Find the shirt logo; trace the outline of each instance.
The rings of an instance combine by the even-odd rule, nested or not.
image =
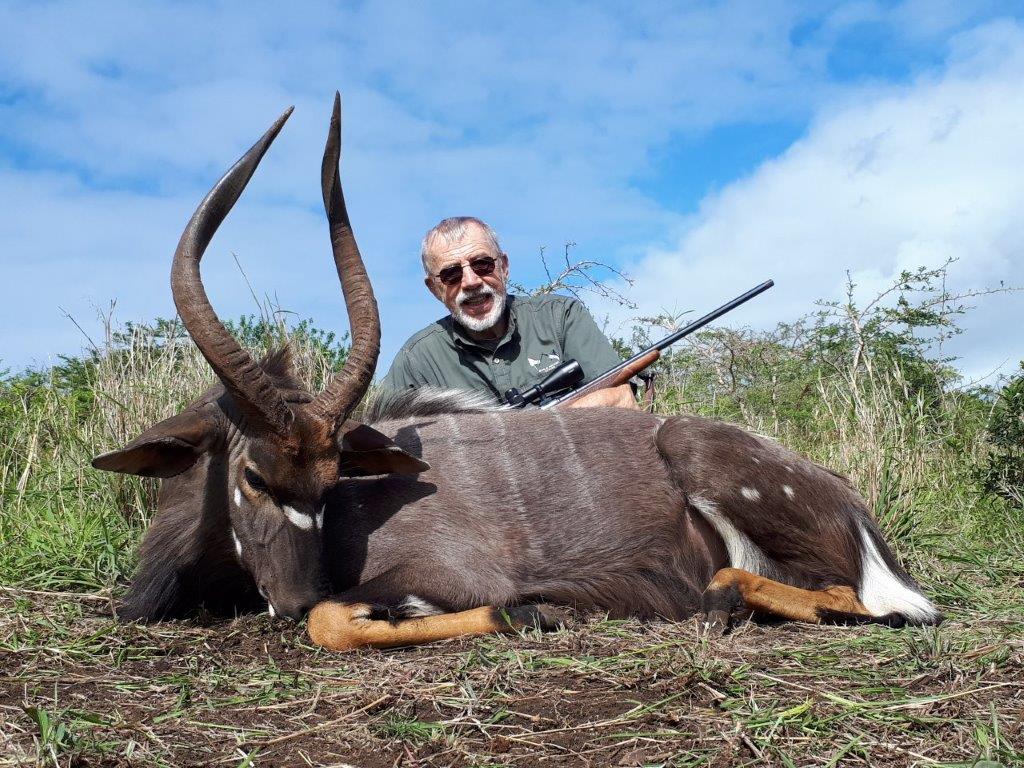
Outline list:
[[[544,373],[556,367],[560,361],[560,357],[552,351],[552,353],[542,354],[540,359],[535,359],[528,356],[527,358],[529,365],[536,369],[538,373]],[[548,363],[540,367],[544,363]]]

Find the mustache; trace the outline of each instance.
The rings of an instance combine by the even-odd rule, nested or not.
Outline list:
[[[460,291],[456,298],[456,304],[461,306],[465,301],[476,298],[495,295],[494,289],[489,286],[484,285],[477,289],[472,291]]]

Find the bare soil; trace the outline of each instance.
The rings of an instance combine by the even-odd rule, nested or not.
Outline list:
[[[572,628],[554,633],[461,640],[408,649],[335,654],[311,647],[302,627],[256,615],[225,621],[174,622],[147,626],[119,624],[110,618],[109,596],[33,592],[4,587],[0,591],[0,765],[119,766],[495,766],[1012,765],[1024,751],[1024,614],[995,619],[959,613],[935,630],[743,624],[724,637],[708,636],[696,620],[680,624],[617,622],[577,615]]]

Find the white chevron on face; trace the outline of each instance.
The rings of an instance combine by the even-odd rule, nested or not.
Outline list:
[[[313,527],[314,523],[313,517],[299,512],[290,506],[286,505],[281,507],[289,522],[303,530],[309,530]]]

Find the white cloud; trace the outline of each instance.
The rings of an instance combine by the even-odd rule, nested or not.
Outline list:
[[[800,123],[833,91],[826,63],[831,42],[865,19],[941,48],[960,17],[951,3],[944,13],[868,1],[842,5],[836,12],[785,0],[621,7],[535,2],[493,7],[440,3],[427,6],[372,1],[355,5],[302,4],[288,11],[231,1],[197,5],[159,2],[113,8],[100,2],[0,3],[0,28],[10,45],[0,45],[0,190],[9,204],[0,210],[0,327],[20,331],[2,336],[0,369],[75,351],[81,339],[57,308],[62,306],[88,325],[92,305],[118,299],[122,319],[145,320],[171,311],[166,271],[181,227],[214,178],[249,145],[287,103],[298,108],[204,262],[204,273],[218,309],[227,317],[252,307],[228,253],[238,252],[258,290],[275,292],[283,304],[336,331],[345,326],[337,285],[315,276],[331,274],[317,179],[331,95],[339,87],[346,107],[343,177],[355,226],[379,297],[384,327],[383,366],[407,336],[440,313],[422,287],[415,251],[423,231],[444,215],[469,212],[492,220],[514,260],[516,279],[529,283],[539,274],[533,254],[542,243],[557,251],[567,238],[580,242],[580,253],[614,261],[678,230],[682,216],[641,181],[657,176],[664,149],[722,125]],[[722,273],[711,272],[699,296],[712,292]],[[981,59],[964,41],[963,66]]]
[[[764,163],[753,173],[705,199],[674,247],[651,251],[628,271],[637,279],[632,294],[644,314],[692,308],[702,310],[772,276],[777,288],[733,314],[728,322],[766,325],[811,311],[814,299],[841,297],[846,270],[850,270],[862,297],[871,295],[905,269],[939,265],[951,256],[959,260],[950,273],[955,288],[1024,283],[1024,37],[1024,29],[1013,23],[995,23],[956,38],[947,66],[906,86],[857,91],[820,110],[805,136],[782,155]],[[1024,296],[1011,295],[989,298],[967,321],[968,332],[953,345],[969,375],[986,373],[999,364],[1024,359]]]

